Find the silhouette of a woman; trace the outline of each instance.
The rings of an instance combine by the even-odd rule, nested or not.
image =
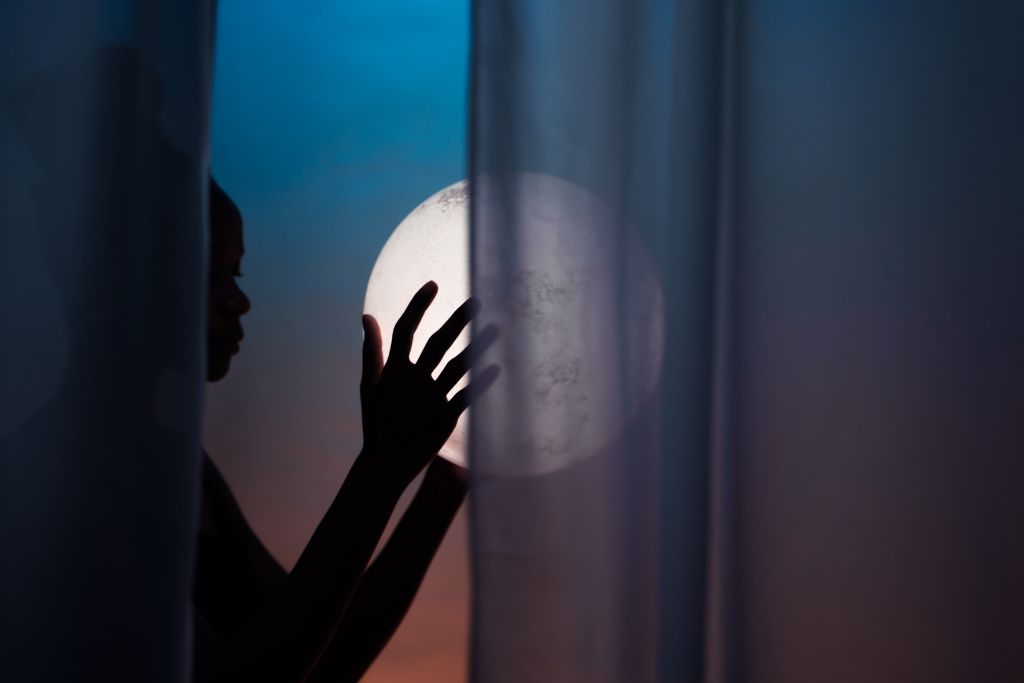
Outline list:
[[[250,528],[221,474],[205,453],[193,607],[195,626],[195,681],[355,681],[364,673],[400,623],[442,538],[466,494],[466,471],[436,455],[472,396],[492,384],[498,373],[494,367],[448,400],[446,396],[468,369],[469,349],[450,361],[435,380],[431,374],[474,314],[475,301],[466,301],[431,337],[415,363],[409,357],[414,332],[438,289],[431,281],[417,292],[395,326],[388,362],[384,365],[379,326],[371,316],[364,316],[363,374],[360,387],[364,445],[345,481],[290,574],[275,561]],[[232,201],[212,179],[210,185],[211,239],[207,332],[207,376],[212,383],[225,377],[242,338],[241,319],[251,304],[237,283],[243,250],[242,216]],[[381,553],[369,568],[369,560],[401,493],[425,467],[423,484]]]

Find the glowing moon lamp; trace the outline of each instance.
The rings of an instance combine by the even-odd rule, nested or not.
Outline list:
[[[479,225],[477,257],[482,273],[475,295],[482,303],[478,324],[495,323],[502,332],[482,362],[502,365],[502,377],[478,401],[487,421],[477,442],[483,452],[473,466],[489,473],[512,476],[532,476],[556,471],[604,450],[652,396],[661,367],[663,350],[663,295],[652,260],[633,230],[603,201],[572,183],[545,174],[523,173],[498,182],[481,178],[475,197]],[[364,309],[380,322],[385,353],[389,350],[392,327],[414,293],[429,279],[438,282],[439,291],[415,335],[411,357],[415,361],[429,337],[470,294],[469,261],[469,186],[462,180],[429,197],[401,222],[384,246],[369,279]],[[466,466],[468,410],[439,454],[455,463]],[[469,343],[468,330],[452,347],[437,370]],[[504,273],[499,282],[486,273]]]

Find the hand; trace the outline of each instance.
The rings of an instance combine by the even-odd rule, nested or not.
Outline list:
[[[426,310],[437,293],[437,284],[428,281],[415,295],[395,326],[388,361],[384,366],[380,329],[375,319],[368,315],[363,316],[364,335],[362,383],[360,388],[363,416],[364,452],[404,488],[437,453],[450,436],[461,414],[468,406],[473,395],[485,390],[498,377],[498,367],[488,367],[473,385],[460,390],[449,401],[446,396],[468,370],[472,349],[468,347],[448,362],[436,380],[431,375],[479,306],[470,298],[432,335],[415,364],[409,358],[414,334]],[[471,346],[492,342],[497,333],[491,327]]]

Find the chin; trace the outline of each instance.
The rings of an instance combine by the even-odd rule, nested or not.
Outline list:
[[[207,373],[207,382],[216,382],[222,379],[227,375],[230,368],[230,357],[223,358],[211,357],[208,362]]]

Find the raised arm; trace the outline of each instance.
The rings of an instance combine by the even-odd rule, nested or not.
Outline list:
[[[358,681],[391,638],[410,606],[432,559],[466,494],[466,470],[441,458],[434,458],[417,493],[388,542],[364,576],[332,641],[308,681],[312,683],[341,683]]]
[[[363,675],[390,639],[408,610],[431,562],[467,492],[468,471],[440,457],[435,457],[428,468],[419,490],[384,548],[363,577],[336,633],[309,680],[313,683],[356,681]],[[447,364],[436,381],[444,392],[449,392],[468,370],[471,356],[486,349],[497,337],[497,328],[490,326],[481,332],[469,347]],[[451,402],[461,409],[472,400],[472,394],[486,390],[499,374],[496,366],[484,370],[471,385],[454,396]],[[438,334],[439,342],[447,348],[462,330],[455,317]],[[428,347],[420,360],[428,371],[432,371],[439,361]]]
[[[448,401],[445,390],[432,377],[426,363],[410,363],[409,356],[414,332],[438,289],[432,282],[420,289],[396,324],[387,366],[383,364],[379,329],[372,317],[364,316],[365,333],[361,393],[363,408],[364,446],[345,481],[288,578],[255,622],[226,646],[219,663],[226,679],[286,682],[303,681],[325,648],[337,627],[401,493],[445,443],[468,399],[464,396]],[[452,342],[470,318],[474,304],[467,302],[429,341],[423,355],[440,359]]]

